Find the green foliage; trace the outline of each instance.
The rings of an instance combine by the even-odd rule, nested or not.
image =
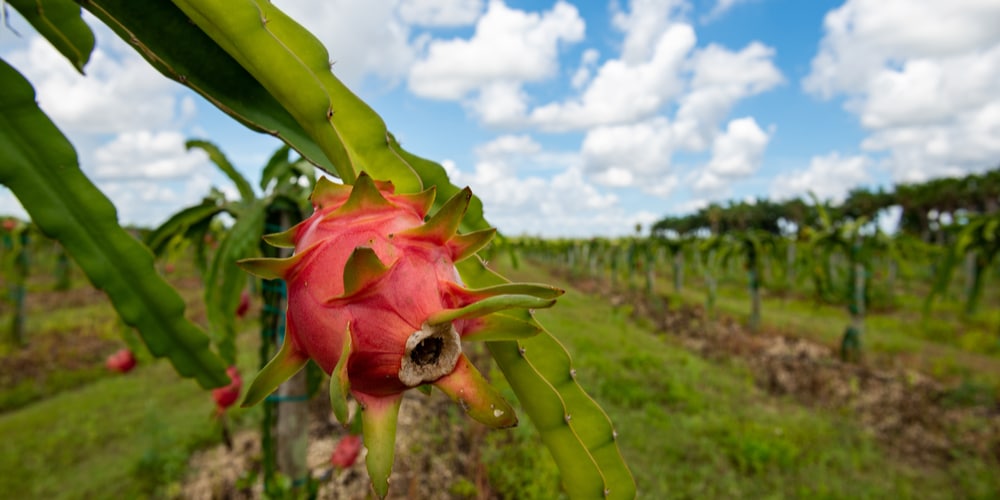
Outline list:
[[[486,443],[482,451],[482,460],[486,464],[491,490],[503,499],[532,500],[555,500],[559,498],[565,498],[565,494],[554,496],[559,490],[559,470],[536,436],[536,431],[530,422],[503,433],[491,433],[487,435]]]
[[[612,307],[607,301],[570,290],[555,308],[538,313],[576,355],[581,383],[596,388],[594,396],[615,420],[620,437],[618,442],[636,477],[640,498],[760,498],[764,497],[825,498],[903,498],[919,496],[938,498],[978,497],[1000,486],[1000,479],[990,471],[995,462],[960,456],[951,466],[927,470],[908,467],[884,450],[848,416],[835,411],[808,409],[796,403],[764,394],[756,385],[746,365],[738,360],[708,361],[626,319],[610,320]],[[838,337],[837,324],[829,319],[843,313],[831,308],[809,326],[797,326],[796,331],[811,332],[810,327],[825,324],[833,328],[832,338]],[[538,279],[539,268],[525,265],[511,276],[516,279]],[[527,476],[532,467],[544,471],[534,461],[503,472],[514,477]],[[776,322],[789,314],[789,307],[775,307],[769,321]],[[517,453],[531,455],[531,441],[526,439]],[[732,308],[744,309],[744,299],[732,300]],[[810,315],[808,306],[794,314]]]
[[[85,6],[144,56],[157,70],[205,95],[212,102],[253,129],[271,131],[301,152],[305,157],[351,184],[364,171],[381,180],[391,180],[401,193],[417,192],[427,185],[435,185],[445,201],[458,188],[450,184],[442,167],[404,152],[388,132],[380,117],[331,74],[328,54],[316,38],[268,2],[149,2],[139,9],[127,2],[94,0]],[[533,361],[524,361],[515,342],[494,342],[494,353],[506,352],[508,375],[520,376],[527,385],[514,383],[521,398],[540,399],[528,403],[528,415],[553,421],[541,426],[569,477],[564,486],[596,497],[610,489],[613,497],[629,497],[633,489],[631,477],[616,448],[609,419],[572,379],[568,356],[554,338],[545,334],[530,342]],[[110,280],[80,261],[95,282],[106,287],[126,321],[139,326],[152,353],[170,356],[181,374],[199,376],[202,385],[220,385],[226,381],[202,334],[155,313],[170,297],[156,304],[140,301],[124,302],[127,297],[106,283]],[[236,280],[226,264],[245,247],[247,228],[228,248],[225,241],[209,269],[208,303],[213,330],[222,330],[219,345],[223,358],[232,359],[230,326],[225,319],[235,303]],[[476,200],[460,226],[465,230],[486,228],[480,204]],[[245,199],[253,192],[217,151],[208,148],[209,153],[236,182]],[[149,263],[148,255],[116,255],[105,250],[101,256],[126,267]],[[27,177],[18,170],[7,178],[0,173],[0,182],[9,183],[22,202],[29,193],[19,185]],[[104,200],[105,211],[85,210],[82,218],[106,223],[114,219],[113,208]],[[201,221],[172,221],[175,229],[205,229]],[[116,276],[119,282],[143,282],[141,273],[127,272]],[[484,275],[475,272],[467,282],[475,285],[496,284],[476,281]],[[195,215],[209,217],[216,212],[205,205]],[[166,326],[162,332],[152,331],[151,321]],[[539,392],[538,383],[548,386]]]
[[[119,226],[115,210],[111,203],[80,171],[75,151],[67,140],[37,106],[33,89],[12,67],[0,60],[0,79],[5,90],[0,97],[0,147],[5,153],[0,162],[0,183],[8,186],[21,202],[39,228],[49,236],[60,241],[96,286],[104,290],[124,320],[139,330],[151,352],[157,356],[169,358],[181,375],[196,378],[203,387],[223,386],[227,380],[222,363],[208,348],[208,339],[203,332],[184,318],[184,305],[176,291],[155,272],[150,252]]]
[[[70,0],[7,0],[30,24],[82,73],[85,65],[88,61],[94,46],[94,37],[88,26],[81,18],[79,5]]]

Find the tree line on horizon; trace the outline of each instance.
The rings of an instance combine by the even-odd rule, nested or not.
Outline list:
[[[800,197],[779,201],[761,197],[753,201],[729,201],[722,203],[712,203],[690,214],[678,216],[665,216],[651,226],[651,233],[656,236],[682,236],[708,233],[716,235],[730,232],[754,229],[778,235],[796,232],[806,227],[814,227],[820,222],[820,212],[817,203],[822,203],[824,208],[833,220],[875,220],[879,214],[893,207],[900,207],[899,231],[917,237],[926,242],[943,243],[947,226],[970,216],[995,214],[1000,206],[1000,165],[988,171],[957,177],[944,177],[917,183],[898,183],[888,190],[882,188],[857,187],[850,190],[844,201],[838,204],[817,200],[811,203]]]

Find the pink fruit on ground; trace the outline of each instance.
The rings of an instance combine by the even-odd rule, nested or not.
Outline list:
[[[468,188],[457,193],[425,222],[435,196],[434,188],[415,194],[396,194],[391,183],[375,181],[362,172],[353,186],[335,184],[321,177],[311,197],[315,210],[311,217],[286,232],[265,237],[270,244],[295,248],[294,256],[286,259],[247,259],[240,265],[262,278],[286,280],[288,295],[286,334],[280,353],[263,369],[248,391],[244,405],[257,403],[311,359],[331,376],[331,402],[337,419],[346,424],[347,412],[345,397],[348,392],[360,403],[369,472],[377,494],[384,497],[394,453],[395,423],[403,391],[423,385],[434,385],[460,404],[471,417],[495,428],[517,425],[513,408],[488,384],[462,351],[461,340],[515,340],[536,334],[540,329],[529,319],[504,313],[506,309],[550,307],[562,290],[543,285],[509,283],[485,289],[464,288],[455,265],[486,245],[496,232],[491,229],[462,234],[456,233],[472,196]]]
[[[126,348],[123,348],[111,355],[106,360],[106,366],[109,370],[121,373],[127,373],[133,369],[136,365],[136,360],[132,351]]]
[[[331,464],[338,469],[344,469],[352,466],[355,462],[360,452],[362,445],[362,440],[360,435],[353,434],[349,434],[340,439],[331,455]]]
[[[249,309],[250,305],[250,294],[244,290],[241,294],[240,301],[235,312],[236,316],[239,318],[244,318]]]
[[[231,381],[229,385],[219,388],[213,389],[212,394],[213,398],[220,413],[234,404],[239,398],[242,387],[242,380],[238,370],[235,366],[230,366],[227,371]]]

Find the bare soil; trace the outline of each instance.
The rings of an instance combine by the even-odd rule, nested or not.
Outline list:
[[[650,297],[639,291],[613,290],[606,281],[558,274],[583,292],[602,295],[618,307],[630,306],[633,317],[653,324],[659,332],[672,337],[691,350],[709,359],[742,359],[752,371],[757,385],[774,395],[790,397],[808,407],[849,412],[895,456],[909,463],[932,466],[949,462],[957,456],[969,454],[1000,461],[1000,403],[994,394],[980,392],[963,398],[964,387],[948,385],[904,366],[888,369],[874,366],[863,359],[859,362],[842,362],[838,351],[826,345],[768,330],[752,333],[743,325],[729,317],[708,318],[703,307],[670,303],[667,296]]]
[[[449,499],[462,498],[490,499],[495,497],[490,491],[485,469],[478,454],[486,429],[479,425],[469,423],[458,407],[438,391],[429,396],[410,390],[404,397],[397,426],[396,455],[390,479],[389,498]],[[261,470],[261,440],[256,428],[236,433],[232,450],[220,446],[197,453],[190,459],[188,469],[191,475],[184,482],[180,497],[187,499],[254,499],[264,497],[262,480],[256,480],[247,485],[241,479]],[[334,470],[329,461],[336,443],[347,433],[332,417],[326,398],[318,397],[311,402],[310,444],[307,454],[307,464],[313,477],[319,484],[318,499],[361,499],[374,497],[366,469],[364,448],[353,466],[341,471]],[[474,485],[474,493],[467,486]]]

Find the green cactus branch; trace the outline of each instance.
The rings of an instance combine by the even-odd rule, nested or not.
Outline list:
[[[104,290],[125,322],[138,329],[149,349],[156,356],[169,358],[181,375],[195,378],[206,389],[228,384],[224,364],[208,349],[209,339],[200,329],[185,319],[183,301],[174,289],[155,272],[152,253],[119,226],[115,206],[81,173],[74,148],[36,104],[33,88],[15,69],[0,60],[0,130],[0,184],[8,186],[21,202],[39,228],[50,237],[59,240],[86,273],[95,286]]]
[[[7,0],[30,24],[82,73],[93,49],[95,42],[93,34],[88,26],[81,18],[79,5],[71,0]]]
[[[635,494],[635,482],[621,455],[616,442],[617,435],[607,415],[585,392],[576,381],[567,351],[552,335],[539,325],[540,333],[533,337],[515,341],[487,342],[488,349],[514,390],[522,406],[539,430],[543,441],[550,451],[560,470],[563,486],[570,498],[633,498]],[[508,281],[487,269],[479,258],[470,258],[457,265],[463,280],[467,285],[482,288],[503,285]],[[512,317],[519,312],[518,317],[536,324],[528,311],[510,311]]]

